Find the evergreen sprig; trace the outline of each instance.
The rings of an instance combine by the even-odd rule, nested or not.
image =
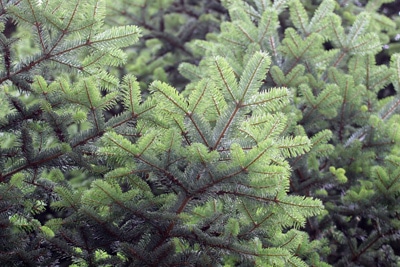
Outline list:
[[[400,21],[394,17],[389,18],[383,1],[353,2],[281,0],[277,1],[252,0],[202,1],[159,0],[121,1],[97,0],[53,1],[1,1],[0,11],[0,266],[330,266],[366,266],[372,263],[381,266],[394,266],[398,263],[400,166],[400,131],[399,116],[400,58],[394,43],[383,46],[395,39]]]
[[[221,24],[221,33],[210,36],[208,41],[193,41],[190,45],[192,51],[211,56],[216,54],[223,55],[233,68],[236,75],[242,71],[237,62],[249,62],[245,55],[250,50],[268,52],[271,56],[271,68],[261,87],[288,87],[288,93],[293,96],[294,109],[284,111],[291,115],[291,121],[286,123],[285,132],[306,135],[310,138],[311,149],[305,154],[295,155],[290,162],[294,171],[291,176],[290,191],[295,194],[321,196],[329,213],[324,218],[309,220],[310,231],[316,233],[315,239],[327,237],[338,243],[329,254],[339,262],[337,266],[353,266],[373,261],[389,264],[398,260],[393,251],[399,248],[393,243],[398,227],[390,227],[382,234],[381,216],[387,208],[386,201],[377,200],[379,190],[374,189],[371,174],[376,178],[386,155],[397,156],[398,144],[395,132],[397,128],[398,95],[379,100],[377,94],[392,84],[397,92],[397,54],[392,55],[390,64],[377,64],[375,59],[387,37],[384,32],[394,30],[397,26],[391,21],[381,27],[378,21],[387,20],[377,16],[375,11],[382,3],[378,1],[352,12],[347,9],[337,9],[335,1],[325,0],[317,6],[295,0],[291,1],[279,1],[287,5],[288,9],[274,9],[275,2],[255,1],[226,1],[231,20]],[[189,74],[183,70],[182,74],[195,78],[192,73],[205,73],[208,65],[199,63],[196,71],[193,65]],[[257,132],[242,129],[242,134],[250,136],[256,143],[259,136]],[[377,212],[367,212],[372,205]],[[290,152],[283,151],[283,155],[290,156]],[[393,216],[388,214],[382,216],[386,218]],[[345,201],[347,195],[352,200]],[[365,242],[359,241],[368,236]]]

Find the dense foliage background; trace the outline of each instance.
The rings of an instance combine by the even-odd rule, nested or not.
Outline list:
[[[9,266],[400,266],[400,43],[400,1],[332,1],[205,0],[113,1],[106,0],[62,1],[5,1],[0,6],[1,35],[0,101],[0,265]]]

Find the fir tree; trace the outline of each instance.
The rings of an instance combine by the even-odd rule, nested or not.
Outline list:
[[[384,1],[305,1],[293,0],[271,1],[260,0],[192,1],[110,1],[106,0],[44,1],[22,0],[18,1],[2,1],[0,17],[2,55],[0,66],[0,263],[5,266],[330,266],[394,266],[398,265],[400,148],[399,119],[400,58],[394,42],[400,21],[386,16]]]
[[[324,259],[338,266],[368,266],[373,262],[380,266],[392,266],[400,261],[396,253],[399,234],[398,215],[398,190],[399,135],[398,126],[400,100],[396,94],[380,100],[377,95],[390,84],[396,93],[399,89],[399,54],[392,54],[390,64],[377,65],[375,57],[396,31],[396,22],[377,12],[383,1],[372,1],[361,7],[357,7],[352,3],[345,8],[340,8],[334,1],[326,0],[316,7],[295,1],[247,1],[225,1],[232,21],[221,23],[221,33],[208,36],[209,41],[194,41],[191,45],[193,51],[208,55],[223,54],[240,74],[242,57],[249,49],[267,51],[271,56],[272,65],[263,86],[284,86],[289,88],[294,97],[291,109],[286,109],[286,114],[292,112],[292,133],[309,136],[312,146],[309,152],[289,160],[293,169],[290,189],[292,194],[319,196],[325,203],[328,214],[309,220],[308,231],[313,239],[328,237],[331,251]],[[193,73],[203,73],[208,66],[201,64],[199,66],[187,65],[192,71],[186,74],[184,67],[181,72],[194,79]]]
[[[311,148],[307,136],[287,134],[288,120],[283,111],[290,103],[290,94],[286,88],[260,88],[270,65],[270,57],[265,53],[249,50],[238,73],[224,57],[206,58],[210,68],[206,77],[190,85],[190,96],[178,93],[176,88],[156,80],[149,85],[150,96],[142,98],[139,83],[133,75],[126,75],[121,82],[104,68],[121,65],[126,58],[121,49],[138,40],[140,30],[134,26],[122,26],[104,30],[103,26],[105,7],[103,1],[79,2],[46,1],[39,2],[27,0],[4,5],[3,16],[16,22],[18,38],[31,41],[31,47],[24,52],[21,45],[3,35],[4,55],[2,78],[2,91],[7,107],[1,119],[2,142],[1,153],[1,198],[2,238],[0,261],[7,265],[36,265],[45,266],[61,264],[76,266],[130,265],[135,266],[204,266],[239,263],[243,265],[286,265],[305,266],[304,258],[313,253],[319,242],[307,243],[307,234],[298,230],[309,216],[318,214],[322,209],[321,202],[315,199],[288,195],[290,167],[286,159],[303,154]],[[120,103],[124,111],[110,118],[104,117],[104,111]]]

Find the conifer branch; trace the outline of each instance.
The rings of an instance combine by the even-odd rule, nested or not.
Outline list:
[[[223,82],[224,88],[229,94],[230,98],[234,101],[238,101],[238,99],[236,99],[235,92],[237,89],[236,81],[234,77],[233,76],[233,72],[228,65],[227,62],[222,59],[216,58],[213,63],[215,63],[219,76],[217,80],[222,79],[222,84]]]
[[[303,208],[320,209],[322,208],[322,203],[315,203],[311,205],[303,204],[292,202],[284,201],[277,198],[278,197],[272,198],[259,196],[243,193],[236,191],[222,191],[224,190],[216,192],[219,195],[231,195],[236,196],[243,197],[247,199],[261,201],[259,202],[266,203],[270,203],[281,204],[289,206],[299,207]]]
[[[236,115],[239,111],[240,109],[238,105],[237,104],[234,108],[233,112],[232,112],[227,121],[224,125],[222,130],[221,131],[218,135],[216,140],[213,146],[212,145],[212,150],[216,150],[220,144],[225,135],[232,123]]]
[[[382,119],[383,120],[387,120],[390,116],[394,114],[394,113],[400,106],[400,99],[398,98],[392,103],[390,103],[389,108],[382,114],[380,114],[380,116]]]
[[[398,260],[393,243],[398,237],[396,206],[400,180],[398,149],[400,99],[394,95],[399,89],[400,61],[393,44],[381,54],[381,41],[391,40],[396,32],[396,21],[379,11],[382,3],[356,5],[350,1],[344,10],[332,0],[314,1],[261,0],[209,1],[146,1],[142,3],[114,2],[110,0],[62,1],[15,0],[8,3],[0,0],[0,44],[3,55],[0,73],[0,97],[7,101],[0,108],[0,224],[5,245],[0,250],[0,261],[7,265],[138,265],[160,266],[197,265],[324,266],[328,263],[351,261],[356,266],[370,261],[385,266]],[[380,90],[390,91],[389,98],[375,96]],[[383,54],[391,55],[391,64],[387,60]],[[332,243],[339,249],[327,250]]]

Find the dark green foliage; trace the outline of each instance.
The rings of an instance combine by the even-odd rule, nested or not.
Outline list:
[[[395,41],[400,20],[386,10],[389,1],[268,1],[264,0],[190,1],[110,1],[106,0],[46,1],[1,1],[0,122],[0,266],[330,266],[397,266],[399,262],[400,206],[400,98],[400,60]]]
[[[280,1],[268,4],[264,1],[227,1],[231,21],[221,23],[221,33],[214,36],[207,41],[196,41],[191,44],[192,50],[208,55],[223,54],[232,65],[237,64],[237,72],[241,71],[240,62],[247,61],[245,55],[248,50],[269,52],[273,64],[263,86],[285,86],[290,88],[294,98],[293,109],[285,110],[292,113],[292,123],[300,123],[291,130],[298,134],[307,134],[311,140],[312,147],[309,152],[290,161],[293,170],[290,189],[293,194],[318,196],[324,200],[328,212],[326,216],[310,220],[309,232],[313,238],[328,237],[331,251],[326,260],[339,266],[367,266],[372,262],[384,266],[391,266],[400,260],[395,253],[399,236],[398,215],[394,210],[398,210],[398,178],[394,166],[387,165],[387,158],[391,158],[392,164],[398,161],[399,142],[398,115],[400,101],[397,94],[380,100],[377,95],[389,85],[397,92],[399,80],[398,73],[400,63],[398,54],[393,54],[389,63],[377,64],[375,57],[382,49],[382,44],[389,42],[396,32],[396,22],[376,12],[383,3],[373,0],[365,6],[356,6],[349,2],[344,9],[333,1],[322,1],[318,6],[306,5],[299,1]],[[193,73],[204,73],[209,65],[201,63],[187,74],[183,68],[182,73],[188,77]]]
[[[14,64],[5,64],[2,91],[5,109],[1,118],[2,144],[1,192],[3,240],[0,261],[7,265],[40,265],[71,264],[75,266],[123,265],[142,266],[204,266],[233,263],[267,265],[271,264],[304,266],[308,255],[314,255],[318,242],[307,244],[307,234],[298,230],[308,217],[318,214],[322,209],[321,202],[315,199],[287,195],[290,171],[286,158],[299,156],[311,149],[309,140],[306,136],[289,134],[285,129],[291,125],[282,110],[291,103],[287,88],[260,88],[270,64],[269,55],[250,50],[239,74],[223,57],[209,58],[210,70],[205,78],[190,85],[190,96],[181,95],[174,87],[160,81],[153,81],[148,88],[152,94],[143,100],[139,83],[133,75],[125,75],[121,82],[104,68],[118,66],[127,60],[121,49],[135,42],[140,35],[136,26],[123,26],[103,30],[104,2],[69,3],[24,1],[9,6],[3,11],[17,22],[16,36],[23,30],[26,36],[34,38],[31,47],[24,52],[18,44],[4,42],[6,48],[13,52],[8,59]],[[121,104],[123,111],[112,117],[105,116],[105,111]],[[152,6],[145,10],[152,13]]]
[[[211,32],[215,32],[219,30],[220,20],[225,20],[227,16],[226,8],[221,5],[220,1],[214,0],[199,1],[183,0],[164,0],[160,1],[144,0],[134,1],[125,0],[121,1],[109,1],[107,12],[106,23],[110,25],[126,25],[133,24],[139,26],[143,31],[143,36],[138,43],[126,50],[130,63],[120,70],[120,74],[133,73],[138,79],[144,91],[148,84],[155,80],[160,80],[164,82],[173,82],[174,86],[180,90],[189,82],[181,76],[177,70],[180,63],[185,62],[197,63],[201,57],[194,57],[191,51],[187,48],[186,44],[194,39],[204,39],[206,35]]]

